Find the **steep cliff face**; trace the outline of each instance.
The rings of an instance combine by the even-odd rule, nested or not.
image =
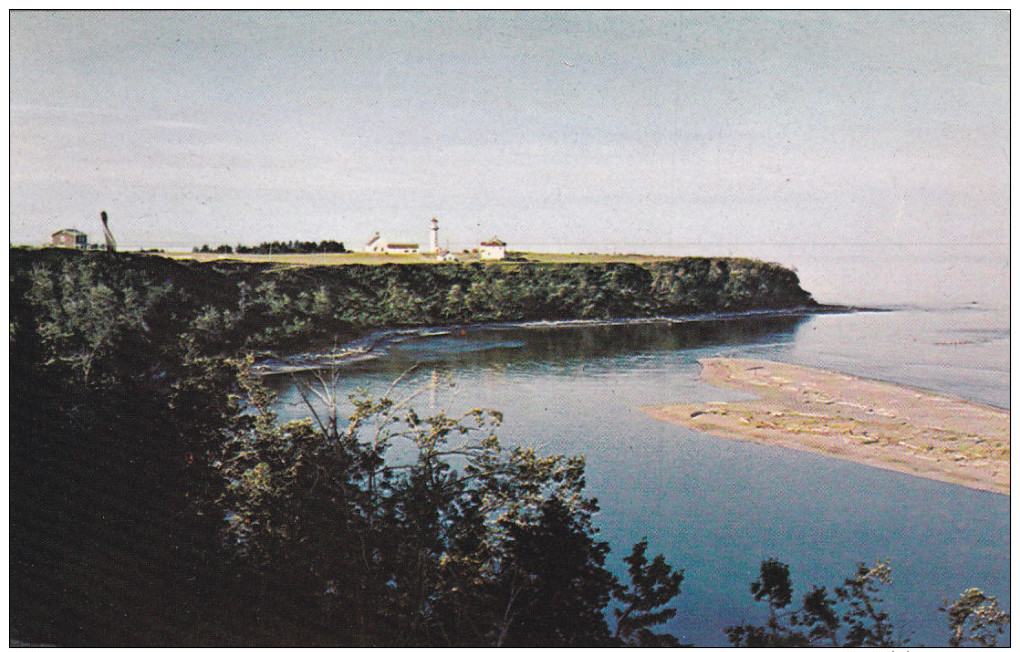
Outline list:
[[[681,313],[692,312],[735,311],[816,306],[809,293],[802,289],[795,272],[778,264],[738,258],[683,258],[675,261],[653,264],[653,292],[662,302],[662,312],[670,314],[674,310]]]
[[[604,319],[805,307],[816,305],[791,270],[775,264],[736,258],[687,258],[644,264],[612,263],[427,264],[353,265],[300,267],[228,262],[205,263],[180,262],[157,256],[12,249],[12,304],[29,298],[41,302],[40,284],[52,294],[52,302],[89,284],[103,284],[116,293],[133,292],[141,297],[158,288],[163,308],[155,310],[168,330],[197,333],[197,344],[211,352],[231,352],[246,347],[290,349],[331,343],[382,327],[563,319]]]

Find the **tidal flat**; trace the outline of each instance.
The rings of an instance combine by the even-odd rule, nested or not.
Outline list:
[[[731,358],[701,359],[701,381],[757,395],[756,400],[656,405],[641,408],[652,417],[718,436],[822,454],[876,467],[1002,494],[1010,495],[1010,411],[898,384],[867,379],[841,373],[764,360]]]

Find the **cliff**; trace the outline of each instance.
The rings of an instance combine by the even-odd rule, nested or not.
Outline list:
[[[121,300],[147,301],[148,327],[166,327],[171,333],[193,333],[197,346],[210,353],[230,353],[246,348],[273,349],[278,352],[340,343],[366,332],[385,327],[571,319],[604,319],[812,307],[816,305],[793,271],[776,264],[737,258],[684,258],[644,264],[612,263],[531,263],[290,266],[258,263],[177,261],[154,255],[12,248],[11,253],[12,324],[23,311],[58,310],[61,303],[101,285]]]

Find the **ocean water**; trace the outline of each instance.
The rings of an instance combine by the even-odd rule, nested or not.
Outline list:
[[[623,559],[634,542],[647,535],[652,550],[686,571],[676,617],[667,628],[684,642],[700,645],[726,645],[723,628],[745,620],[762,621],[765,613],[748,592],[762,559],[774,556],[790,565],[796,596],[818,583],[832,587],[854,571],[856,563],[889,558],[894,583],[883,591],[886,608],[915,645],[944,645],[949,633],[936,607],[974,585],[994,595],[1009,609],[1010,498],[810,454],[721,439],[648,418],[637,408],[650,404],[748,398],[735,392],[698,384],[699,358],[720,355],[763,358],[832,369],[925,388],[1009,409],[1009,331],[1008,250],[968,247],[930,258],[913,249],[836,252],[801,252],[795,263],[804,286],[822,302],[886,308],[879,312],[776,316],[685,322],[570,326],[537,324],[513,327],[452,329],[424,334],[407,333],[378,349],[379,356],[339,368],[341,395],[363,388],[380,396],[399,375],[415,367],[393,391],[413,399],[421,412],[492,407],[505,413],[501,437],[508,444],[530,445],[544,453],[585,454],[590,492],[602,505],[596,523],[612,547],[611,568],[625,577]],[[272,378],[283,417],[305,417],[290,377]]]

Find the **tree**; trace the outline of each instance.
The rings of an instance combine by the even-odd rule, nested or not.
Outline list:
[[[795,623],[796,614],[780,611],[789,605],[792,599],[792,589],[788,565],[771,558],[762,562],[758,579],[750,585],[752,595],[755,601],[765,601],[769,608],[769,614],[765,626],[743,625],[726,628],[730,642],[738,646],[743,645],[755,647],[787,647],[810,644],[810,639],[799,632],[794,631],[782,621],[789,620],[791,625]]]
[[[887,613],[878,608],[882,600],[876,595],[881,585],[891,583],[891,572],[887,562],[877,562],[872,568],[860,563],[855,573],[833,590],[834,598],[830,597],[826,588],[815,586],[803,596],[800,608],[788,608],[793,598],[789,566],[771,557],[762,562],[758,579],[750,587],[755,601],[765,601],[770,610],[765,625],[742,624],[725,628],[730,643],[737,646],[760,647],[833,646],[863,647],[883,647],[903,645],[909,642],[907,638],[901,639],[895,635]]]
[[[48,269],[40,266],[34,267],[29,276],[30,284],[26,298],[32,306],[40,338],[52,355],[47,364],[59,362],[67,364],[81,373],[83,386],[88,386],[93,368],[100,358],[111,351],[117,338],[129,332],[143,331],[148,328],[145,318],[146,313],[170,292],[169,288],[142,284],[143,290],[127,285],[115,290],[116,283],[98,277],[100,272],[93,263],[80,261],[76,264],[65,262],[56,278]]]
[[[679,594],[684,571],[673,571],[662,555],[657,555],[649,565],[646,555],[648,544],[645,538],[635,544],[630,555],[624,558],[628,565],[631,587],[617,586],[613,595],[627,608],[614,610],[617,621],[615,636],[623,642],[643,646],[675,646],[680,642],[671,634],[655,634],[650,627],[663,624],[676,615],[676,609],[665,606]]]
[[[12,269],[12,372],[10,457],[11,591],[17,598],[11,610],[12,631],[28,640],[63,645],[180,645],[199,629],[198,620],[213,617],[228,558],[217,551],[220,520],[207,499],[219,493],[206,456],[211,437],[222,424],[225,391],[232,379],[216,361],[193,354],[187,320],[175,320],[175,311],[187,311],[186,298],[159,278],[124,267],[125,256],[60,255],[41,259],[31,268]]]
[[[845,644],[854,647],[868,646],[873,647],[883,647],[907,644],[908,640],[899,640],[895,637],[888,613],[878,609],[881,599],[876,596],[882,584],[891,584],[891,569],[887,562],[878,562],[871,568],[859,562],[855,575],[845,580],[842,587],[836,587],[834,591],[839,601],[846,606],[847,610],[842,619],[849,627]]]
[[[951,632],[949,644],[955,647],[971,642],[983,647],[994,647],[997,642],[997,635],[1004,633],[1004,628],[1010,621],[1009,614],[1000,610],[997,599],[976,588],[970,588],[961,594],[951,606],[946,600],[939,610],[945,613]]]
[[[250,581],[261,584],[266,610],[297,610],[336,643],[347,645],[604,645],[624,642],[676,642],[672,637],[655,635],[650,628],[667,621],[675,612],[661,607],[678,594],[682,573],[674,573],[661,555],[648,565],[643,541],[628,558],[634,588],[622,587],[605,566],[609,545],[597,540],[592,518],[598,503],[584,496],[584,458],[544,457],[527,448],[503,449],[494,433],[503,418],[497,411],[472,410],[455,418],[442,413],[424,418],[408,407],[410,398],[352,396],[352,414],[344,421],[332,377],[305,386],[310,419],[278,425],[271,409],[272,398],[250,373],[250,361],[239,366],[239,401],[249,406],[225,431],[223,454],[217,462],[226,488],[219,503],[227,515],[228,543],[250,569]],[[614,594],[623,604],[616,636],[611,632],[605,616]]]

